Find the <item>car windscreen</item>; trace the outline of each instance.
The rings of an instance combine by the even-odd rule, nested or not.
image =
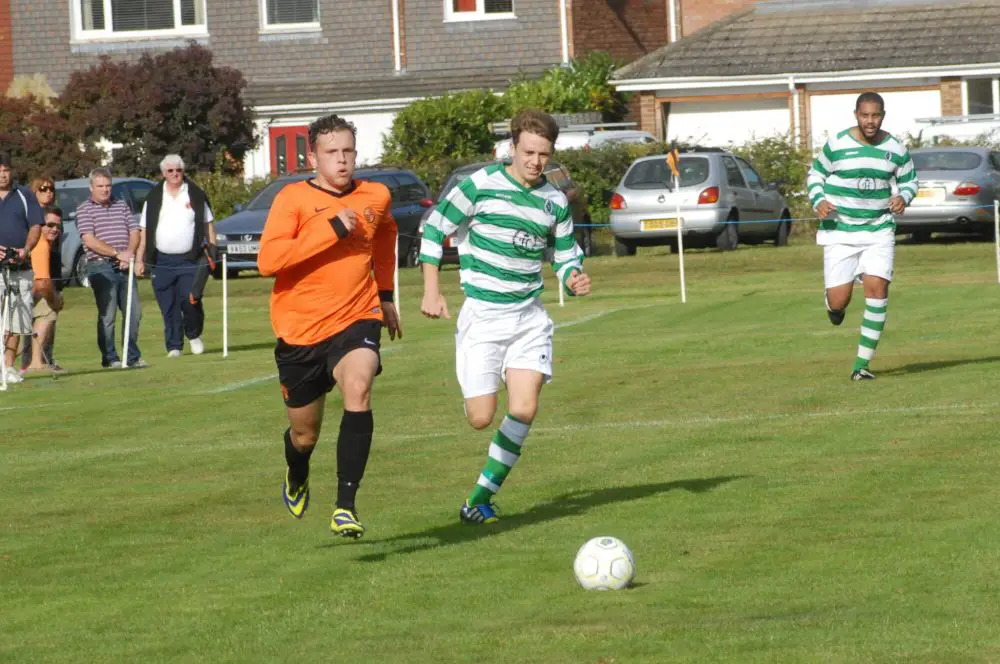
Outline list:
[[[470,170],[466,171],[457,171],[452,174],[441,189],[436,200],[436,201],[441,202],[457,184],[475,172],[475,170]]]
[[[279,191],[289,184],[293,182],[292,180],[279,180],[269,184],[252,198],[247,205],[245,209],[250,210],[268,210],[272,207],[273,202]]]
[[[979,153],[968,152],[942,151],[940,152],[924,152],[912,154],[912,160],[917,171],[970,171],[979,168],[983,162],[983,158]]]
[[[652,159],[641,161],[635,164],[625,177],[624,186],[631,189],[646,189],[673,188],[673,176],[665,157],[661,159]],[[706,181],[709,176],[709,160],[702,157],[681,157],[679,165],[681,187],[694,186]]]
[[[68,221],[75,221],[77,214],[77,207],[89,198],[90,192],[88,187],[82,186],[83,187],[65,188],[56,189],[56,198],[59,208],[64,211],[64,219]]]

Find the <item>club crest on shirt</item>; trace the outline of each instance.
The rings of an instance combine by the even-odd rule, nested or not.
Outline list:
[[[554,215],[554,205],[551,199],[546,199],[543,208],[545,213],[550,215]]]
[[[522,230],[518,230],[515,234],[512,241],[513,246],[521,253],[528,254],[545,248],[545,240],[537,236]]]
[[[875,178],[868,177],[862,178],[859,182],[859,189],[864,192],[870,192],[876,190],[876,183],[874,179]]]
[[[363,211],[363,215],[366,220],[370,225],[375,223],[376,216],[375,211],[370,207],[365,207]]]
[[[890,152],[889,151],[885,152],[885,159],[889,161],[891,161],[893,156],[894,155]]]

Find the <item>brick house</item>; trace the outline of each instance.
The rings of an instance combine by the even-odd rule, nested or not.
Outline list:
[[[819,147],[829,135],[853,123],[852,113],[857,95],[864,90],[878,90],[886,100],[885,129],[899,136],[947,134],[970,137],[999,126],[992,118],[967,117],[1000,114],[1000,43],[1000,0],[954,0],[946,4],[917,0],[829,0],[813,3],[771,0],[762,2],[719,21],[693,35],[636,60],[615,74],[617,89],[638,93],[642,128],[662,137],[718,145],[789,132],[809,148]]]
[[[248,177],[294,170],[304,165],[305,125],[320,114],[336,112],[355,122],[359,129],[359,156],[362,163],[380,159],[382,133],[388,129],[396,112],[417,98],[473,88],[503,89],[512,76],[533,74],[592,50],[606,50],[626,62],[650,52],[711,17],[746,1],[641,0],[228,0],[0,0],[0,90],[6,89],[13,75],[43,74],[57,94],[64,87],[72,71],[90,66],[104,53],[120,60],[181,46],[192,40],[212,49],[218,64],[239,68],[248,80],[247,100],[254,110],[262,145],[245,160]]]

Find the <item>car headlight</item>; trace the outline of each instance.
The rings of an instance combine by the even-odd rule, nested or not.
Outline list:
[[[227,237],[225,234],[221,234],[217,233],[216,238],[217,242],[222,242],[227,241]]]

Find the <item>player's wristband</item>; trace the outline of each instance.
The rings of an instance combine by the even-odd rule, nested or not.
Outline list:
[[[348,230],[340,218],[335,216],[328,221],[339,239],[343,239],[348,236],[349,232]]]
[[[379,298],[381,302],[394,303],[394,290],[379,290]]]

